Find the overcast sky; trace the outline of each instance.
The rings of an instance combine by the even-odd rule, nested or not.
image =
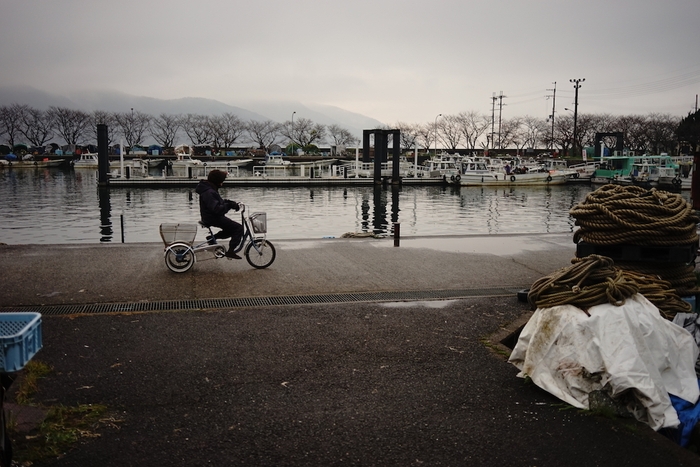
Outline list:
[[[682,116],[693,110],[700,87],[700,0],[346,0],[168,0],[0,0],[0,84],[23,84],[66,95],[75,89],[104,89],[157,98],[205,97],[244,107],[247,100],[264,99],[333,105],[386,122],[431,123],[437,115],[473,111],[491,115],[493,93],[504,93],[502,118],[529,115],[545,118],[552,112],[551,90],[556,82],[556,107],[558,116],[574,105],[574,87],[568,80],[585,78],[579,93],[579,113],[643,114],[659,112]]]

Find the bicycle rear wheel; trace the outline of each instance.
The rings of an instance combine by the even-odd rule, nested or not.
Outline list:
[[[166,265],[172,272],[181,273],[186,272],[191,269],[195,262],[195,258],[192,249],[183,244],[181,245],[173,245],[168,248],[165,253],[165,261]]]
[[[276,251],[272,243],[266,240],[257,239],[250,242],[245,249],[245,256],[249,264],[254,268],[261,269],[268,267],[273,263],[276,257]]]

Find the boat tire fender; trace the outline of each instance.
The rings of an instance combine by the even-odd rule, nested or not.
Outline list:
[[[453,175],[451,175],[450,179],[453,183],[455,180],[455,176]]]
[[[455,175],[454,179],[456,182],[460,182],[461,180],[461,175],[457,174],[458,175]]]
[[[552,179],[551,175],[548,175],[546,179],[547,182],[551,182],[552,180]]]
[[[516,178],[514,175],[511,175],[510,180],[511,182],[515,182]]]

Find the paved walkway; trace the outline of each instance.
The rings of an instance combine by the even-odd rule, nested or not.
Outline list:
[[[700,465],[699,458],[632,420],[612,420],[580,413],[516,376],[517,370],[489,347],[489,338],[530,311],[512,295],[432,301],[327,303],[192,311],[43,316],[44,347],[35,358],[53,366],[53,373],[41,381],[37,400],[46,404],[106,404],[116,422],[99,428],[99,438],[87,438],[59,460],[34,465],[70,466],[179,465],[364,465],[512,465],[517,466]],[[1,287],[0,308],[30,307],[191,299],[260,297],[351,292],[507,288],[515,291],[568,264],[576,252],[569,234],[401,239],[401,247],[393,247],[393,239],[345,239],[275,242],[279,258],[268,270],[254,270],[244,261],[214,260],[197,263],[192,271],[178,275],[167,271],[159,244],[24,246],[0,246]]]

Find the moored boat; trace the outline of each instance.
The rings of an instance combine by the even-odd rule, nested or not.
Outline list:
[[[98,153],[81,153],[78,159],[71,160],[71,165],[75,168],[98,168]]]
[[[509,173],[489,170],[484,162],[468,161],[462,164],[462,172],[459,177],[459,184],[462,186],[536,186],[559,185],[565,184],[570,175],[563,173],[551,173],[546,171],[517,173],[513,172]]]

